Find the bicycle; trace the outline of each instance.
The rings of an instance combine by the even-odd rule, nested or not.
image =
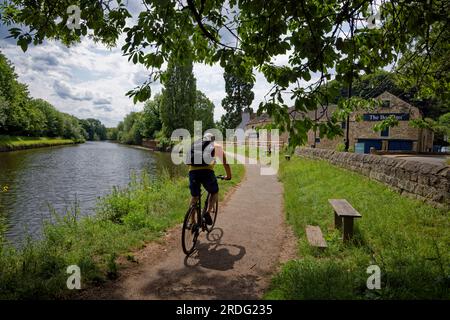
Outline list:
[[[217,218],[218,208],[218,199],[217,199],[212,211],[210,213],[212,221],[212,225],[207,225],[204,217],[207,211],[210,196],[209,192],[207,195],[204,206],[202,211],[201,203],[202,203],[201,199],[204,192],[202,191],[199,199],[196,204],[190,206],[185,216],[183,224],[182,235],[182,245],[183,251],[186,255],[190,255],[194,251],[200,232],[205,232],[205,231],[209,234],[213,229]],[[226,177],[220,175],[215,178],[222,180]],[[193,220],[192,215],[197,215]],[[192,225],[191,221],[196,221]]]

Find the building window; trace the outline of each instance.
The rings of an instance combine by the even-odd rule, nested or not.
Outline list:
[[[389,135],[389,127],[386,128],[381,131],[381,137],[388,137]]]
[[[315,141],[315,143],[320,143],[320,138],[316,138]]]
[[[390,100],[383,100],[382,103],[382,108],[390,108]]]
[[[342,121],[341,126],[342,129],[346,129],[346,121]]]

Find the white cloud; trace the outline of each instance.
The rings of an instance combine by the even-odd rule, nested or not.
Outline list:
[[[60,98],[65,100],[68,99],[78,101],[89,101],[93,100],[93,96],[92,92],[87,90],[83,92],[77,92],[71,88],[68,84],[58,80],[57,79],[54,83],[54,88],[55,92]]]
[[[201,91],[214,103],[215,107],[215,120],[219,120],[224,113],[225,112],[221,105],[222,99],[226,96],[225,89],[225,82],[223,76],[223,69],[217,65],[211,66],[200,64],[194,64],[194,74],[197,80],[197,89]]]
[[[119,49],[109,50],[86,39],[81,43],[73,47],[67,48],[56,42],[47,42],[40,46],[32,47],[24,54],[19,47],[9,41],[0,40],[0,50],[11,60],[15,67],[20,81],[28,85],[31,96],[47,100],[60,110],[74,115],[81,118],[91,117],[101,119],[108,126],[115,126],[128,112],[142,109],[142,104],[134,105],[131,99],[125,96],[126,92],[137,86],[136,80],[137,75],[145,75],[149,72],[144,68],[128,62]]]
[[[111,100],[106,98],[100,98],[98,99],[93,102],[95,106],[96,105],[107,105],[111,104]]]

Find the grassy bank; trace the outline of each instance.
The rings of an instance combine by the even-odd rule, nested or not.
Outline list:
[[[142,247],[148,242],[159,238],[168,228],[181,223],[189,202],[188,178],[170,178],[166,173],[155,179],[151,179],[145,175],[132,181],[127,188],[114,189],[112,193],[99,201],[96,217],[77,219],[78,213],[75,208],[55,224],[45,226],[43,238],[39,243],[28,242],[21,251],[0,244],[0,299],[27,299],[64,298],[71,294],[66,287],[67,276],[66,269],[69,265],[77,265],[82,269],[82,287],[98,284],[117,276],[117,267],[116,260],[120,255],[133,260],[132,252]],[[233,165],[233,181],[220,181],[221,197],[241,180],[244,174],[244,167],[240,165]],[[216,174],[225,174],[219,165]]]
[[[265,296],[269,299],[450,299],[450,275],[450,213],[444,209],[437,209],[421,202],[404,197],[390,190],[386,186],[355,173],[335,167],[323,161],[306,160],[295,157],[290,161],[282,161],[280,175],[285,191],[284,199],[287,219],[298,237],[299,259],[288,262],[274,279],[270,290]],[[345,198],[362,214],[362,218],[356,221],[354,243],[343,246],[339,233],[333,229],[333,212],[327,200],[332,198]],[[307,242],[304,229],[307,224],[320,226],[328,243],[328,248],[323,251],[310,247]],[[367,267],[375,264],[381,268],[381,290],[367,290],[366,283],[368,276]]]
[[[54,138],[42,137],[28,137],[10,136],[0,135],[0,151],[11,151],[28,149],[35,148],[56,146],[61,145],[74,144],[79,142],[69,139]]]

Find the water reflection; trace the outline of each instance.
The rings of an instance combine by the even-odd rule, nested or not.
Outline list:
[[[76,200],[80,207],[82,215],[89,215],[93,214],[97,198],[108,194],[114,186],[126,186],[130,180],[130,174],[134,171],[138,173],[143,170],[154,176],[164,169],[172,175],[180,175],[186,173],[186,168],[172,165],[170,154],[156,153],[150,151],[107,142],[89,142],[81,145],[29,150],[16,152],[0,153],[0,186],[8,186],[8,192],[0,192],[0,215],[5,216],[8,224],[6,234],[7,239],[17,244],[24,239],[24,235],[28,233],[37,238],[42,231],[42,222],[51,218],[49,207],[53,207],[58,212],[64,212],[72,207]]]

